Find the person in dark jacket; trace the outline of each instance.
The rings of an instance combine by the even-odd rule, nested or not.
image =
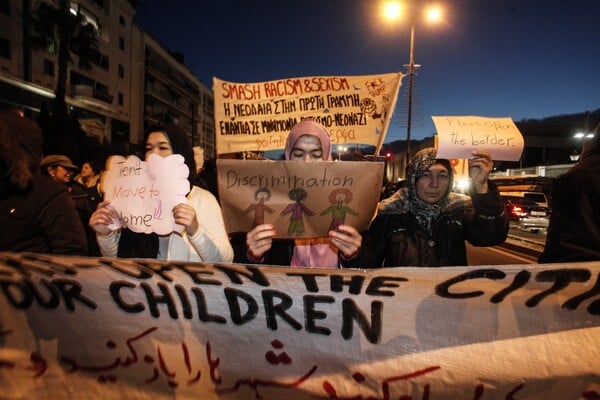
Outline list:
[[[538,260],[540,263],[592,261],[600,261],[600,132],[596,132],[595,137],[585,142],[578,164],[572,168],[556,182],[552,196],[552,211],[548,228],[545,248]]]
[[[488,178],[493,165],[490,153],[486,151],[473,151],[474,158],[468,161],[473,185],[469,196],[451,192],[453,184],[453,171],[449,160],[436,158],[436,149],[428,148],[416,153],[408,169],[408,180],[407,185],[379,204],[377,213],[364,237],[364,244],[358,257],[345,263],[345,267],[359,267],[363,268],[404,266],[429,267],[468,265],[465,240],[476,246],[488,246],[500,244],[507,238],[509,220],[498,190]]]
[[[93,200],[94,195],[92,191],[88,191],[86,187],[75,180],[74,177],[79,168],[72,162],[70,158],[64,155],[48,155],[41,160],[40,169],[43,174],[51,178],[58,183],[65,185],[74,203],[83,227],[86,233],[88,244],[88,255],[93,256],[102,256],[97,244],[95,232],[88,224],[89,219],[99,203],[99,199]]]
[[[0,238],[0,251],[47,253],[52,254],[87,255],[87,247],[86,236],[73,202],[65,186],[58,183],[40,173],[39,168],[42,152],[42,136],[39,127],[32,121],[12,111],[0,111],[0,224],[2,231]]]

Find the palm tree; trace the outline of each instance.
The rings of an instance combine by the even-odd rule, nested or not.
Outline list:
[[[67,112],[65,97],[67,81],[68,67],[73,61],[71,53],[78,54],[78,66],[82,69],[91,69],[93,57],[98,57],[98,33],[95,26],[87,21],[79,12],[75,14],[71,13],[69,0],[58,0],[57,6],[44,2],[39,2],[30,15],[31,23],[30,45],[34,49],[43,50],[58,55],[58,71],[56,88],[55,113]]]
[[[81,129],[77,120],[69,117],[66,101],[66,90],[69,65],[73,63],[72,52],[78,56],[78,67],[82,69],[91,69],[94,57],[98,57],[98,32],[95,26],[87,21],[79,12],[75,14],[71,12],[69,0],[59,0],[51,3],[40,1],[32,12],[29,18],[30,31],[29,43],[32,49],[41,50],[58,55],[58,69],[55,95],[51,115],[44,115],[45,124],[40,123],[44,132],[44,152],[48,154],[55,153],[68,155],[76,162],[80,161],[81,157],[87,150],[81,146],[86,142],[86,135]]]

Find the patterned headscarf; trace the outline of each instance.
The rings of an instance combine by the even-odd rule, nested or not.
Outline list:
[[[290,160],[291,153],[298,138],[304,135],[310,135],[319,138],[323,152],[323,160],[327,161],[331,159],[331,146],[330,135],[326,128],[312,119],[303,119],[292,128],[287,138],[285,149],[285,159]]]
[[[409,209],[415,216],[421,226],[429,233],[433,222],[437,219],[448,200],[448,196],[453,186],[453,169],[448,159],[436,159],[436,148],[427,148],[418,152],[413,158],[408,168],[407,174],[408,176],[408,184],[407,186]],[[447,190],[441,200],[434,204],[430,204],[420,199],[417,195],[416,185],[419,178],[434,164],[441,164],[448,170],[449,176],[449,185]]]

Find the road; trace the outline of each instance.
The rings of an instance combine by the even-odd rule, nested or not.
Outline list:
[[[537,263],[535,256],[521,253],[500,246],[490,247],[474,247],[467,243],[467,253],[469,265],[473,266],[478,265],[502,265],[525,264],[533,264]]]
[[[537,264],[537,256],[542,249],[545,242],[545,232],[537,233],[532,233],[524,231],[511,227],[509,233],[509,237],[504,245],[491,247],[476,247],[472,246],[467,243],[467,254],[470,265],[500,265],[523,264]]]

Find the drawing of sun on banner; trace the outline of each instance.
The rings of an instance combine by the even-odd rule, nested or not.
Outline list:
[[[313,118],[326,127],[330,134],[332,144],[358,143],[376,146],[378,152],[383,144],[395,106],[403,74],[397,72],[388,74],[357,76],[321,76],[292,78],[256,83],[235,83],[213,78],[213,89],[215,101],[215,122],[217,154],[247,151],[266,151],[284,148],[287,134],[296,123],[305,118]]]

